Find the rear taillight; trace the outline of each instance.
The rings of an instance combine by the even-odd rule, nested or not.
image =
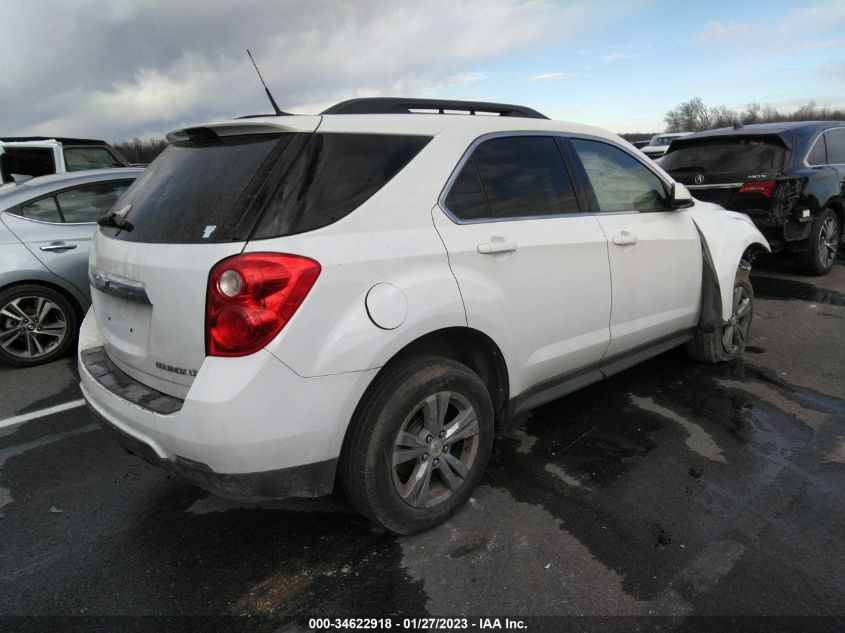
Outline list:
[[[319,276],[322,267],[315,261],[301,256],[272,253],[251,253],[232,257],[221,261],[210,272],[207,293],[206,318],[206,351],[209,356],[244,356],[262,349],[279,333],[301,304]]]
[[[756,194],[768,198],[772,197],[776,182],[773,180],[768,180],[764,181],[759,181],[745,182],[738,191],[739,194]]]

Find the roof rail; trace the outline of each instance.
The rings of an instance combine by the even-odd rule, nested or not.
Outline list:
[[[60,137],[29,136],[30,137],[0,137],[0,142],[27,142],[50,141],[56,141],[68,145],[104,145],[108,143],[103,140]]]
[[[325,110],[320,114],[397,114],[420,113],[466,113],[471,115],[482,114],[494,114],[500,116],[542,119],[549,119],[546,116],[530,108],[522,106],[498,103],[432,99],[384,97],[380,98],[363,98],[353,99],[341,102]]]

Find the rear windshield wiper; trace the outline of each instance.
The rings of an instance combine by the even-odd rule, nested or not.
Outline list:
[[[107,216],[102,217],[97,220],[97,225],[108,227],[112,227],[129,232],[133,229],[133,224],[117,213],[111,213]]]

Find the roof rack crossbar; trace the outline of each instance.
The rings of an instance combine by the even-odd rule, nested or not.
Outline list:
[[[476,115],[478,111],[502,116],[542,119],[548,119],[548,117],[530,108],[516,105],[498,103],[412,98],[359,98],[341,102],[325,110],[321,114],[409,114],[416,110],[428,110],[444,115],[446,110],[461,112],[467,112],[471,115]]]

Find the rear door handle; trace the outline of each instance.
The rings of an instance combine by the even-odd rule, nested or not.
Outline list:
[[[48,245],[40,246],[40,250],[48,252],[55,252],[59,253],[63,252],[77,248],[77,244],[69,244],[62,242],[54,242]]]
[[[492,236],[489,242],[484,243],[477,245],[477,252],[481,254],[494,254],[511,253],[517,251],[517,246],[516,242],[500,236]]]
[[[637,239],[636,235],[626,230],[622,230],[619,234],[613,236],[612,240],[613,244],[622,246],[627,245],[632,245],[637,243]]]

